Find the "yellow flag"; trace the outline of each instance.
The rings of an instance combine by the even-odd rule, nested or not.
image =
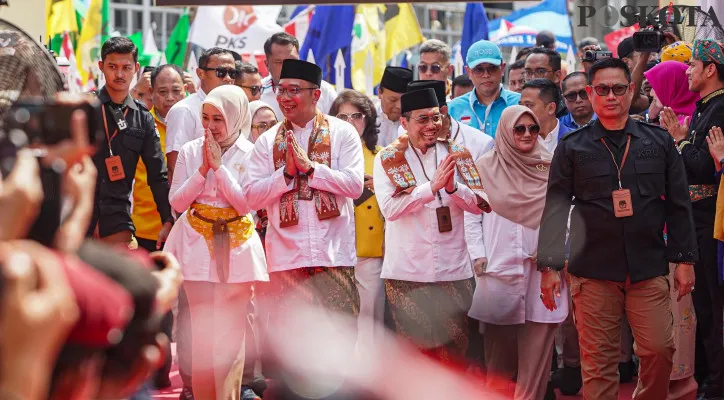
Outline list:
[[[78,28],[76,18],[76,14],[73,2],[73,0],[46,0],[46,36],[51,37],[66,32],[78,32]]]
[[[390,60],[398,54],[407,49],[423,42],[424,40],[418,21],[412,6],[408,3],[402,3],[398,4],[390,4],[385,6],[386,8],[384,16],[385,20],[386,42],[386,51],[385,56],[386,60]]]
[[[385,50],[385,42],[384,21],[380,18],[384,9],[382,4],[366,4],[357,6],[353,30],[352,49],[352,65],[351,76],[353,87],[357,90],[371,96],[371,88],[377,85],[380,81],[386,65]]]
[[[97,63],[100,59],[100,50],[102,43],[102,35],[103,31],[104,17],[107,11],[104,6],[105,0],[91,0],[86,17],[83,23],[83,28],[77,44],[76,57],[78,67],[83,83],[86,84],[90,75],[89,70],[97,71]]]

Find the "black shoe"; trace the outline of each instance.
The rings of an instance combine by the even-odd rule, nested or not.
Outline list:
[[[582,386],[582,379],[580,366],[576,368],[564,366],[564,367],[553,372],[551,382],[553,388],[558,388],[564,396],[575,396],[580,390]]]
[[[262,398],[261,397],[257,395],[253,389],[248,386],[244,385],[241,388],[241,395],[240,400],[259,400]]]
[[[632,382],[635,372],[635,364],[631,361],[626,362],[620,362],[618,367],[620,376],[620,383],[628,383]]]
[[[189,387],[183,387],[183,388],[179,397],[179,400],[194,400],[192,389]]]
[[[551,381],[549,381],[547,387],[546,392],[544,398],[544,400],[556,400],[556,395]]]

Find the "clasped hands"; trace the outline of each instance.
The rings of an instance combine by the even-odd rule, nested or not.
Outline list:
[[[456,165],[454,157],[448,155],[443,160],[436,170],[431,182],[431,189],[433,193],[436,193],[443,188],[448,192],[453,192],[455,189],[455,169]]]
[[[288,176],[296,176],[300,173],[307,174],[313,166],[313,162],[309,158],[306,151],[303,150],[292,131],[287,131],[285,136],[287,147],[285,171]]]

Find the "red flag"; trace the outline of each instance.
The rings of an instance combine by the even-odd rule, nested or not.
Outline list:
[[[634,24],[634,25],[617,30],[610,33],[604,36],[604,41],[609,49],[612,53],[613,57],[617,57],[617,48],[619,43],[626,38],[632,36],[635,31],[636,33],[639,29],[639,23]]]

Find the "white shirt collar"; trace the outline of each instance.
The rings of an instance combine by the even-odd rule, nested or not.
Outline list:
[[[293,130],[302,130],[311,129],[313,126],[315,118],[313,118],[303,127],[301,127],[293,123],[292,124]]]
[[[197,95],[200,100],[203,101],[206,97],[207,95],[204,90],[199,87],[196,92]]]

